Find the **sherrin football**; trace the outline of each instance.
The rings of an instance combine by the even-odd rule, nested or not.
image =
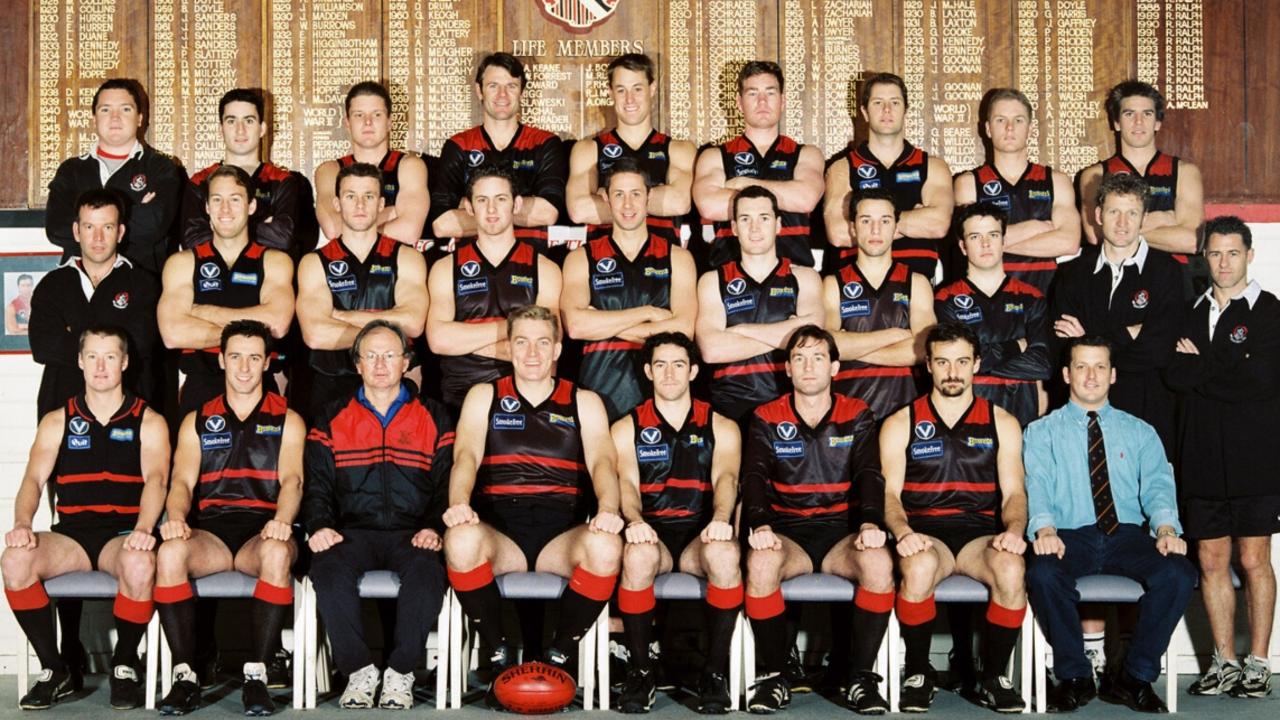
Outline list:
[[[495,682],[494,690],[497,700],[508,710],[522,714],[543,714],[557,712],[568,706],[576,695],[576,684],[568,673],[550,664],[535,661],[525,663],[509,668],[499,675]]]

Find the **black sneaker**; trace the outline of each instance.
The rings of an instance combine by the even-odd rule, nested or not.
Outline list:
[[[262,717],[274,714],[276,707],[269,693],[267,685],[263,680],[245,678],[242,688],[242,701],[245,715],[252,717]]]
[[[505,709],[497,699],[494,690],[494,685],[497,679],[503,672],[514,664],[515,656],[509,645],[504,643],[495,647],[490,654],[488,661],[489,667],[480,674],[480,679],[488,684],[484,700],[485,704],[489,709],[500,710]]]
[[[791,689],[785,675],[781,673],[771,673],[758,680],[754,687],[754,694],[748,704],[748,710],[754,714],[771,714],[788,707],[791,701]]]
[[[292,686],[292,654],[282,649],[278,649],[267,664],[267,675],[266,688],[271,689],[282,689]]]
[[[703,674],[698,691],[698,698],[695,710],[701,714],[725,714],[729,712],[732,702],[728,688],[728,680],[724,674],[713,672],[708,672]]]
[[[1022,713],[1026,706],[1025,701],[1019,693],[1014,690],[1012,682],[1006,676],[998,676],[995,678],[982,681],[976,688],[976,695],[978,703],[999,713]]]
[[[628,670],[625,682],[619,700],[619,711],[625,714],[648,713],[654,703],[656,698],[656,682],[653,669],[642,669],[633,667]]]
[[[44,669],[39,676],[37,681],[28,693],[20,699],[19,704],[20,708],[28,710],[40,710],[47,709],[57,702],[75,693],[71,680],[71,674],[69,670],[58,672],[48,669]]]
[[[881,676],[869,671],[860,671],[854,675],[845,695],[845,703],[848,708],[859,714],[866,715],[879,715],[887,713],[889,709],[889,704],[879,692],[878,683],[882,680]]]
[[[813,687],[804,668],[797,646],[791,645],[783,672],[789,684],[791,692],[804,694],[812,692]]]
[[[912,675],[904,680],[900,691],[899,712],[922,713],[928,711],[937,691],[933,672]]]
[[[170,691],[162,700],[159,707],[159,714],[165,716],[171,716],[184,715],[194,711],[199,707],[201,698],[199,684],[188,680],[178,680],[173,683]]]
[[[117,665],[113,669],[109,682],[110,686],[110,705],[113,709],[122,710],[134,709],[142,706],[144,694],[142,684],[138,677],[136,669],[128,665]]]

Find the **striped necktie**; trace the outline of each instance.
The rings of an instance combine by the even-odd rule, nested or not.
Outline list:
[[[1097,412],[1088,411],[1088,461],[1093,501],[1096,513],[1098,527],[1108,536],[1120,525],[1110,485],[1105,446]]]

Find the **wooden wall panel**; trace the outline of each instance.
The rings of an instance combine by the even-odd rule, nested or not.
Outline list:
[[[1232,196],[1243,201],[1280,202],[1280,52],[1276,40],[1280,35],[1280,15],[1268,0],[1249,0],[1246,13],[1240,24],[1237,37],[1244,48],[1244,61],[1242,65],[1229,65],[1213,76],[1216,82],[1231,86],[1243,80],[1245,87],[1246,106],[1243,127],[1233,124],[1221,131],[1223,135],[1243,134],[1245,176],[1242,183],[1214,187],[1213,192]],[[1222,114],[1214,113],[1209,123],[1221,122]],[[1221,170],[1218,164],[1207,158],[1216,173]]]
[[[23,121],[0,123],[0,179],[0,208],[21,207],[28,203],[28,128],[38,121],[38,107],[28,101],[28,72],[38,75],[38,63],[30,52],[31,14],[22,12],[0,12],[0,35],[7,43],[9,61],[0,65],[0,107],[13,109],[26,108],[26,112],[19,114]]]

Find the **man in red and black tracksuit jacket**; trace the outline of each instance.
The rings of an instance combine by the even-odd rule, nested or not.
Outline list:
[[[305,455],[307,488],[302,514],[314,556],[310,573],[316,587],[318,607],[330,635],[336,667],[350,678],[341,706],[351,708],[371,707],[380,676],[361,632],[359,581],[365,571],[388,568],[400,577],[395,638],[382,679],[381,707],[402,708],[412,704],[413,671],[423,659],[427,635],[440,609],[446,586],[444,568],[440,561],[443,504],[452,462],[454,434],[452,422],[443,405],[422,397],[402,375],[409,367],[410,343],[398,327],[384,320],[373,320],[362,329],[353,346],[362,384],[354,394],[328,407],[308,435]]]

